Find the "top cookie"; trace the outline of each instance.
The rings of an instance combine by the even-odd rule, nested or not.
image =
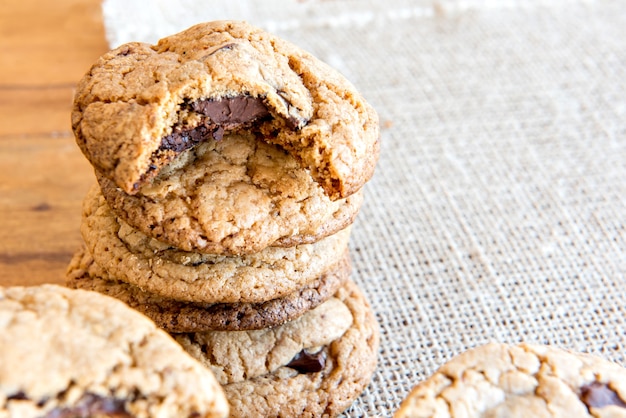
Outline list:
[[[0,416],[25,418],[56,417],[195,417],[228,417],[228,406],[224,393],[212,374],[192,358],[168,335],[147,318],[115,299],[93,292],[74,290],[52,285],[45,285],[37,287],[0,287]]]
[[[565,417],[626,417],[626,369],[601,358],[549,346],[528,344],[510,345],[492,343],[467,351],[445,364],[432,376],[416,386],[395,414],[394,418],[445,417]]]
[[[243,22],[220,21],[196,25],[182,32],[160,40],[156,45],[129,43],[109,52],[101,57],[79,83],[74,101],[72,124],[78,145],[95,168],[129,194],[135,193],[181,152],[203,141],[220,140],[225,131],[252,130],[261,140],[282,146],[299,161],[332,199],[347,197],[361,188],[373,173],[379,150],[379,132],[377,115],[373,109],[343,76],[308,53],[281,39]]]

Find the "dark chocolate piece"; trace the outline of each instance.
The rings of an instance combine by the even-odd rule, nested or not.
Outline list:
[[[239,96],[235,97],[219,99],[220,100],[203,99],[184,106],[204,116],[200,124],[196,127],[189,129],[182,127],[176,127],[171,134],[163,137],[159,149],[162,151],[169,150],[179,153],[206,140],[213,139],[218,140],[222,139],[225,130],[230,130],[249,125],[256,121],[264,119],[271,115],[260,98],[255,98],[248,96]]]
[[[7,397],[7,400],[27,400],[28,398],[24,392],[22,391],[20,391],[16,393]]]
[[[613,389],[610,388],[607,384],[599,382],[594,382],[581,388],[580,399],[589,408],[602,408],[606,406],[617,406],[622,408],[626,408],[626,404]]]
[[[262,99],[248,96],[237,96],[230,98],[226,98],[218,100],[211,100],[207,99],[199,100],[191,104],[193,110],[211,119],[213,123],[222,125],[235,126],[251,122],[266,117],[270,115]]]
[[[326,362],[326,356],[323,350],[315,354],[311,354],[303,350],[297,354],[286,366],[294,369],[301,373],[315,373],[319,372],[324,369]]]
[[[54,409],[44,416],[44,418],[86,418],[94,416],[106,416],[112,418],[130,418],[134,417],[126,410],[123,400],[112,398],[107,398],[92,394],[85,394],[78,402],[75,406],[71,407]]]
[[[177,132],[176,130],[171,134],[163,138],[159,150],[171,150],[179,153],[205,140],[212,138],[218,139],[214,134],[220,127],[215,127],[214,129],[210,129],[203,125],[190,130]],[[218,135],[220,140],[222,135]]]

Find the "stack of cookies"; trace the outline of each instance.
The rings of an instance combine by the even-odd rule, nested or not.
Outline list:
[[[156,324],[171,334],[190,354],[211,369],[223,387],[230,404],[232,416],[336,416],[346,409],[368,384],[375,367],[379,336],[375,318],[363,294],[350,278],[349,240],[351,227],[363,200],[362,187],[372,176],[379,152],[378,118],[372,108],[345,78],[304,50],[243,22],[212,22],[195,26],[153,44],[128,43],[102,56],[79,83],[71,120],[78,145],[94,168],[98,183],[85,197],[81,230],[86,245],[73,258],[67,276],[68,287],[94,290],[117,298],[150,317]]]

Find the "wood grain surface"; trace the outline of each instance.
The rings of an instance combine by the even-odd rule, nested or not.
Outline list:
[[[3,2],[0,11],[0,54],[2,61],[0,68],[0,223],[0,285],[32,285],[44,283],[63,283],[65,270],[73,252],[82,244],[79,231],[82,199],[89,188],[95,181],[91,168],[76,146],[71,132],[70,117],[74,87],[78,81],[100,55],[108,50],[103,27],[100,0],[57,0],[53,2],[44,2],[37,0],[9,0]]]

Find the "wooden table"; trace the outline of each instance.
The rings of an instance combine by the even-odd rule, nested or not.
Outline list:
[[[0,244],[0,285],[32,285],[44,283],[63,283],[65,270],[72,255],[82,242],[79,231],[82,198],[95,181],[92,169],[75,144],[71,130],[70,115],[75,84],[101,54],[108,50],[102,20],[100,0],[57,0],[49,3],[36,0],[7,0],[0,7],[0,111]]]

